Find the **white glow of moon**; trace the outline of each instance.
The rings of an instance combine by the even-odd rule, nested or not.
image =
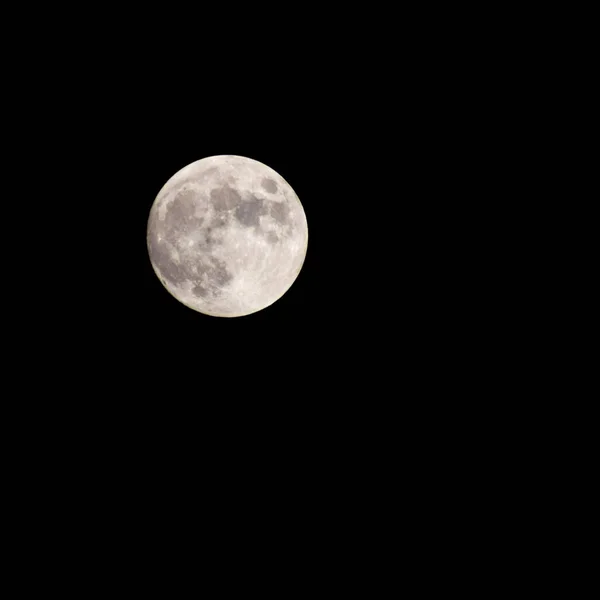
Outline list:
[[[284,295],[298,276],[306,256],[308,237],[307,219],[300,201],[290,185],[273,169],[253,159],[229,154],[201,159],[185,167],[172,176],[158,193],[150,211],[147,232],[148,251],[154,271],[170,294],[189,308],[211,316],[232,317],[248,315],[268,307]]]

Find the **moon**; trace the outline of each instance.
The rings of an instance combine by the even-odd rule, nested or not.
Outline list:
[[[249,315],[270,306],[284,295],[295,281],[303,265],[307,250],[308,236],[307,218],[299,198],[284,178],[265,164],[246,157],[231,155],[219,155],[201,159],[186,166],[173,175],[160,190],[151,207],[147,229],[147,247],[154,272],[170,294],[187,307],[206,315],[221,317],[235,317]]]

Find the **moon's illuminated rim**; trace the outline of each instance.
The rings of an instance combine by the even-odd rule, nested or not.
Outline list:
[[[308,247],[308,225],[302,204],[288,182],[275,171],[260,161],[236,155],[216,155],[196,161],[180,169],[165,183],[154,200],[148,221],[147,242],[153,270],[170,295],[189,308],[207,315],[221,317],[238,317],[252,314],[270,306],[284,295],[297,278],[304,264]]]

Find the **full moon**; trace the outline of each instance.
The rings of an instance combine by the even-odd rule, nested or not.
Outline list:
[[[222,317],[236,317],[255,313],[269,306],[282,297],[295,281],[303,265],[307,249],[308,235],[307,221],[301,202],[289,184],[276,172],[265,164],[249,158],[231,155],[220,155],[202,159],[188,165],[173,175],[160,190],[151,207],[147,229],[147,243],[150,260],[156,274],[168,292],[187,307],[207,315]]]

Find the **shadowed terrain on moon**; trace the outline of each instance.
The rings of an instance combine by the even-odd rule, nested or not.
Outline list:
[[[260,223],[259,220],[260,216],[267,214],[265,203],[262,199],[251,196],[249,198],[238,205],[234,213],[235,217],[239,223],[247,227],[254,227],[258,228]]]
[[[200,169],[194,164],[187,167],[173,183],[168,182],[153,205],[148,225],[148,247],[151,260],[160,279],[176,298],[203,312],[203,307],[211,314],[246,314],[260,309],[260,302],[266,306],[277,299],[294,280],[301,266],[306,246],[304,214],[291,189],[286,194],[285,185],[271,177],[261,176],[268,167],[246,159],[230,161],[228,156],[221,168]],[[289,202],[297,202],[300,213],[293,213]]]
[[[178,285],[190,280],[194,285],[192,292],[197,297],[217,294],[233,277],[223,261],[210,254],[215,245],[219,243],[214,231],[226,226],[227,219],[219,216],[203,227],[206,218],[195,216],[198,194],[190,189],[178,193],[168,208],[162,229],[159,220],[153,220],[150,228],[149,237],[151,256],[163,277],[173,285]],[[212,199],[213,204],[217,210],[223,210],[226,202],[233,206],[240,200],[240,196],[233,190],[222,189],[222,194]],[[181,246],[181,240],[191,233],[201,233],[191,247]],[[179,255],[179,260],[173,259],[174,251]]]
[[[268,192],[271,193],[275,193],[277,190],[277,186],[276,182],[271,179],[267,178],[263,178],[262,182],[261,183],[262,187]]]
[[[216,211],[223,211],[235,208],[241,203],[241,196],[237,191],[227,186],[212,189],[210,194],[212,203]]]

